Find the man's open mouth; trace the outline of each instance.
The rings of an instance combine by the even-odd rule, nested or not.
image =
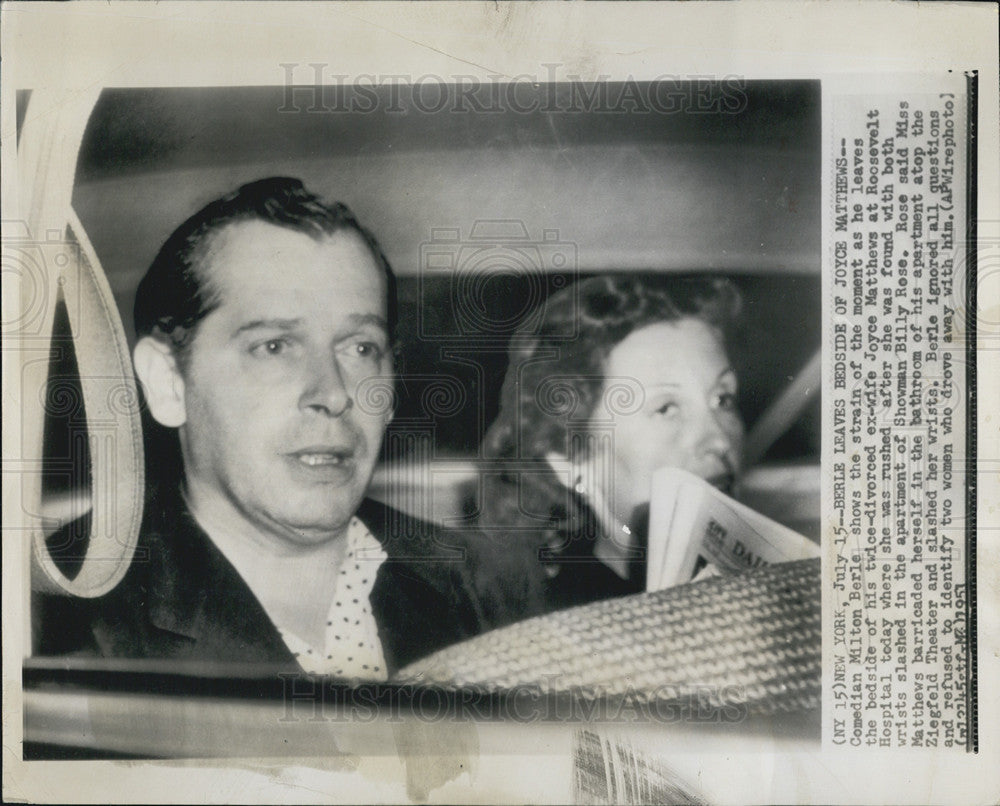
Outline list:
[[[295,454],[299,461],[308,466],[329,466],[340,465],[349,460],[350,454],[343,452],[322,452],[318,453],[301,453]]]
[[[299,466],[308,469],[334,471],[351,469],[354,465],[355,451],[352,447],[346,446],[312,445],[287,454]]]

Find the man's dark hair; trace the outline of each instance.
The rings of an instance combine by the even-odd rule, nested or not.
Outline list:
[[[137,338],[152,335],[170,342],[182,367],[200,321],[220,304],[203,266],[211,239],[226,226],[237,222],[258,220],[299,231],[317,240],[343,230],[353,230],[360,235],[383,270],[386,278],[387,320],[390,342],[394,343],[397,309],[395,276],[374,236],[360,224],[349,208],[341,202],[327,204],[306,189],[300,179],[273,177],[249,183],[207,205],[180,225],[165,242],[138,287],[134,304],[134,324]]]

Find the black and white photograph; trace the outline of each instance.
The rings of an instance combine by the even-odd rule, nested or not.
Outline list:
[[[819,66],[746,70],[745,62],[621,53],[603,14],[482,5],[313,5],[331,34],[325,56],[308,5],[166,4],[141,25],[136,4],[112,4],[103,29],[95,12],[94,41],[73,44],[85,80],[50,55],[4,82],[4,186],[4,624],[5,746],[24,771],[4,794],[35,802],[81,798],[198,802],[568,802],[597,803],[878,802],[980,802],[996,781],[983,774],[967,793],[917,763],[930,755],[971,774],[995,748],[996,708],[982,706],[995,665],[994,531],[995,389],[981,386],[997,331],[988,281],[995,257],[996,184],[982,126],[997,89],[973,65],[918,74],[909,63],[855,77]],[[72,18],[43,6],[43,18],[20,11],[4,55],[73,35]],[[117,789],[73,794],[70,761],[109,771]],[[105,68],[98,44],[135,26],[128,67]],[[471,53],[524,39],[532,53],[492,67]],[[884,758],[903,758],[908,790],[874,778]],[[228,12],[239,30],[271,45],[260,53],[223,35]],[[650,41],[637,18],[614,29]],[[654,26],[674,12],[645,7]]]

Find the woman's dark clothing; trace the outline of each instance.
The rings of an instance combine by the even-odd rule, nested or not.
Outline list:
[[[629,579],[623,579],[594,554],[594,548],[606,535],[603,526],[583,496],[562,486],[553,474],[532,474],[533,489],[524,491],[521,500],[531,505],[518,510],[515,516],[519,523],[502,523],[500,515],[484,507],[485,514],[480,524],[489,533],[498,534],[506,527],[519,537],[511,539],[512,551],[528,554],[537,562],[542,579],[543,608],[546,613],[605,599],[639,593],[646,589],[645,551],[648,510],[636,518],[634,533],[638,539],[637,556],[629,562]],[[548,518],[527,516],[524,511],[537,512],[541,510],[539,501],[548,507]]]
[[[581,560],[561,563],[555,576],[545,582],[543,586],[546,613],[603,599],[612,598],[642,592],[645,588],[645,575],[633,573],[629,579],[623,579],[597,558],[592,557],[588,560]]]

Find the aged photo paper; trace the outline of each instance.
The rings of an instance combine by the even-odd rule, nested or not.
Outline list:
[[[84,3],[2,6],[4,800],[13,802],[604,803],[995,803],[1000,796],[1000,574],[1000,307],[1000,85],[997,6],[985,3]]]

